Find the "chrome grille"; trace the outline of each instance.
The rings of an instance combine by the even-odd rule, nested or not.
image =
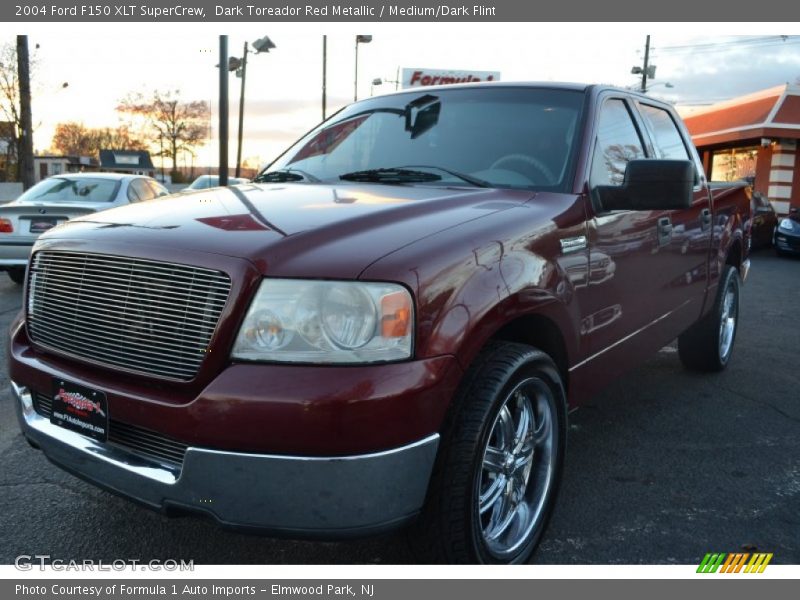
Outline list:
[[[119,447],[137,455],[168,465],[182,466],[184,458],[188,445],[153,431],[111,419],[108,428],[108,443]],[[40,393],[33,393],[33,402],[36,412],[42,416],[49,419],[52,413],[52,398]]]
[[[138,373],[149,374],[180,380],[190,380],[195,376],[208,350],[208,346],[230,292],[231,283],[228,276],[215,270],[127,257],[42,250],[34,255],[29,273],[27,326],[33,343],[85,361]]]

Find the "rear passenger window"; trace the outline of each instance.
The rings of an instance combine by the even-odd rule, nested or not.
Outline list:
[[[690,158],[678,129],[669,112],[663,109],[647,105],[641,105],[641,112],[653,134],[657,153],[659,158],[665,159],[686,160]]]
[[[167,189],[155,181],[153,180],[147,180],[147,185],[149,186],[153,198],[156,198],[170,194]]]
[[[127,190],[127,196],[128,200],[132,203],[139,202],[140,200],[133,186],[129,183]]]
[[[134,179],[129,185],[129,199],[131,194],[130,190],[131,188],[138,198],[138,201],[146,201],[155,197],[155,193],[150,187],[145,179]]]
[[[601,109],[598,126],[598,132],[595,145],[590,177],[591,186],[602,185],[619,185],[623,183],[624,175],[627,164],[630,160],[641,159],[645,157],[642,141],[636,128],[626,105],[622,100],[614,99],[606,102]]]

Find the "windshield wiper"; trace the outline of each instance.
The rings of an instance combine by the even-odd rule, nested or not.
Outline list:
[[[438,166],[430,165],[410,165],[402,168],[431,169],[435,169],[453,176],[477,187],[492,187],[492,184],[487,181],[461,172]]]
[[[269,172],[261,173],[253,179],[253,182],[260,183],[279,183],[294,182],[306,180],[313,183],[319,183],[320,179],[306,172],[293,168],[287,168]]]
[[[422,183],[442,180],[441,176],[428,172],[402,168],[378,168],[351,172],[340,175],[339,179],[346,181],[363,182],[388,183]]]

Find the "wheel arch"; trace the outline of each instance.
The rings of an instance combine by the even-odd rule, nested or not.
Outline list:
[[[741,273],[741,267],[743,260],[743,254],[742,239],[739,237],[735,237],[729,247],[724,264],[733,266]]]
[[[488,341],[504,341],[520,343],[535,347],[549,356],[556,365],[561,376],[565,391],[568,393],[569,387],[568,353],[565,341],[561,331],[554,321],[539,312],[518,317],[507,323],[499,329],[490,337]]]

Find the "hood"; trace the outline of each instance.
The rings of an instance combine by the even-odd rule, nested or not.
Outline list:
[[[263,273],[278,276],[331,277],[355,277],[372,262],[399,248],[458,224],[525,203],[534,194],[529,191],[425,186],[273,184],[269,185],[248,184],[188,193],[105,211],[70,221],[48,232],[42,239],[56,239],[125,243],[185,251],[205,252],[248,259]]]

